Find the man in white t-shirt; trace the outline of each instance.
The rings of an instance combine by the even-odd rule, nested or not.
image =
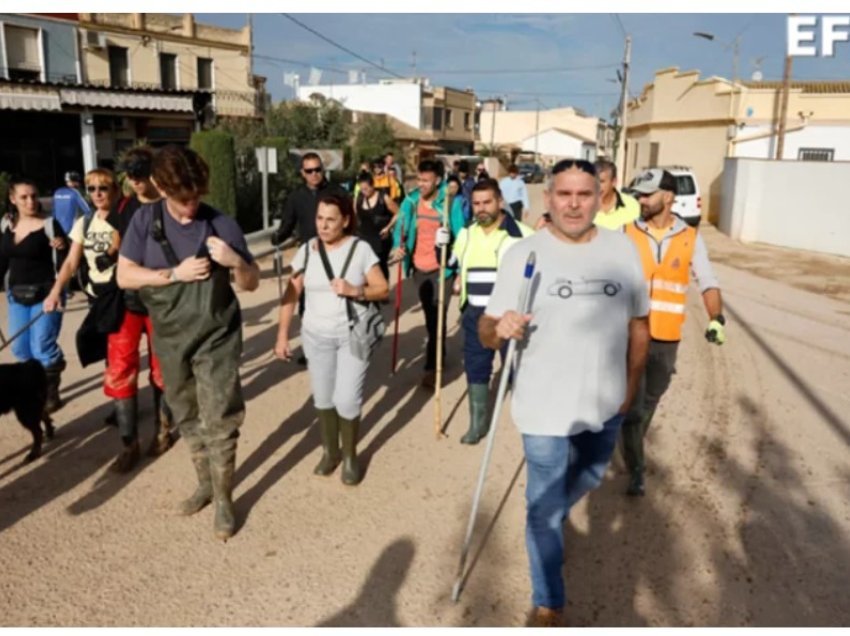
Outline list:
[[[561,570],[564,560],[563,524],[572,505],[590,490],[599,485],[610,460],[622,421],[636,392],[646,360],[649,342],[648,320],[649,296],[638,252],[626,235],[593,226],[593,217],[599,206],[599,184],[593,164],[584,160],[564,160],[555,165],[544,198],[552,219],[545,229],[516,243],[504,256],[490,301],[478,325],[482,344],[496,350],[510,337],[518,340],[511,414],[522,436],[528,473],[526,541],[530,564],[534,609],[529,621],[532,626],[561,625],[566,601]],[[525,265],[532,251],[537,256],[528,315],[517,313]]]

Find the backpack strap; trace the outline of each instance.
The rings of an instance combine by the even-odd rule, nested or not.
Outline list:
[[[350,264],[353,258],[354,253],[357,249],[357,245],[360,239],[356,237],[353,240],[352,247],[351,247],[344,263],[340,278],[344,278],[346,274]]]
[[[154,205],[150,235],[161,247],[168,263],[173,267],[179,266],[179,260],[165,234],[164,222],[163,201],[161,200],[158,205]]]

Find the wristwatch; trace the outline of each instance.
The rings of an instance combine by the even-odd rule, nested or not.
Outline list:
[[[712,318],[712,321],[716,321],[717,322],[723,326],[725,326],[726,322],[725,318],[722,314],[718,314],[718,315]]]

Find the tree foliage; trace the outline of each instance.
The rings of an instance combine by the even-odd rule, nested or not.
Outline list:
[[[235,153],[233,136],[226,132],[217,130],[194,132],[190,141],[190,147],[203,157],[209,166],[210,174],[209,193],[203,198],[207,203],[224,213],[237,218],[237,186]]]

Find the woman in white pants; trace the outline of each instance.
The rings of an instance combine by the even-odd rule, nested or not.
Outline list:
[[[351,352],[348,304],[349,298],[359,317],[365,316],[368,302],[381,301],[388,297],[388,283],[380,268],[378,257],[367,243],[356,238],[356,218],[351,200],[346,196],[329,194],[320,198],[316,216],[317,237],[301,245],[292,262],[292,274],[281,302],[280,319],[275,354],[284,361],[291,358],[289,331],[298,296],[305,290],[305,311],[301,323],[302,346],[307,359],[315,407],[317,411],[324,454],[313,472],[319,475],[330,475],[342,459],[342,482],[348,485],[356,485],[361,479],[356,450],[364,383],[369,361],[360,359]]]

